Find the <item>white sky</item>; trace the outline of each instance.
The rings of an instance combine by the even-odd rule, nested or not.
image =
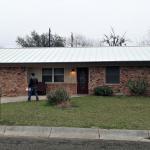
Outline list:
[[[126,32],[127,32],[127,37],[134,41],[140,39],[147,33],[150,28],[150,0],[0,0],[0,47],[16,47],[15,41],[17,36],[23,36],[30,33],[33,29],[40,33],[47,32],[49,27],[51,27],[53,33],[57,33],[63,36],[69,36],[71,32],[80,33],[91,38],[102,38],[103,34],[109,33],[111,25],[115,28],[116,32],[120,34]]]

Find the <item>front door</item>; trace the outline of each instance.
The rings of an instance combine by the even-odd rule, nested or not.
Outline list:
[[[88,94],[88,68],[77,68],[77,94]]]

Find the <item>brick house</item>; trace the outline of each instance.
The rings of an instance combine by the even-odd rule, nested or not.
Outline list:
[[[31,73],[35,73],[41,85],[46,85],[46,89],[47,91],[61,87],[65,88],[71,95],[80,94],[92,94],[95,87],[100,86],[106,85],[112,87],[115,93],[121,93],[127,95],[131,95],[126,85],[129,79],[135,79],[139,77],[146,78],[150,85],[150,47],[101,47],[97,48],[35,48],[13,49],[0,49],[0,86],[2,90],[2,96],[20,96],[27,95],[26,89],[28,85],[29,78]],[[150,87],[145,94],[150,95]]]

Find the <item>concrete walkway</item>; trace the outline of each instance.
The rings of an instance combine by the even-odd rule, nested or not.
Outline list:
[[[118,140],[137,141],[150,142],[150,140],[147,138],[150,137],[150,131],[146,130],[117,130],[113,129],[107,130],[108,129],[90,128],[76,128],[58,127],[47,127],[29,126],[0,126],[0,136],[9,137],[13,137],[11,136],[18,137],[35,137],[50,138],[54,138],[73,139],[93,139],[112,140]]]
[[[16,102],[20,102],[27,101],[28,97],[26,96],[19,96],[15,97],[2,97],[1,99],[1,103],[5,103]],[[39,96],[40,101],[41,100],[45,100],[46,98],[46,96]],[[35,96],[34,96],[30,99],[35,100],[36,100]]]
[[[28,97],[29,96],[18,96],[16,97],[1,97],[1,103],[7,103],[16,102],[20,102],[27,101]],[[46,100],[46,95],[44,96],[39,96],[39,100]],[[72,96],[70,97],[77,97],[86,96],[88,95],[74,95]],[[35,96],[32,96],[31,100],[36,100]]]

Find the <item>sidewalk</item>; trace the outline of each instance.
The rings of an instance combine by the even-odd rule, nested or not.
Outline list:
[[[26,137],[33,137],[38,138],[36,137],[49,138],[63,138],[68,139],[72,138],[79,139],[90,139],[113,140],[118,140],[137,141],[150,142],[150,140],[146,138],[150,137],[150,131],[146,130],[124,130],[108,129],[90,128],[76,128],[58,127],[47,127],[29,126],[0,126],[0,136],[11,137],[19,137],[17,136]]]
[[[1,103],[9,103],[12,102],[10,103],[15,102],[20,102],[27,101],[28,97],[29,96],[18,96],[16,97],[1,97]],[[39,96],[39,99],[42,100],[46,100],[46,95],[44,96]],[[70,97],[78,97],[85,96],[87,95],[73,95]],[[31,100],[36,100],[36,97],[34,96],[32,96]]]
[[[20,102],[27,101],[28,97],[26,96],[18,96],[16,97],[1,97],[1,103],[5,103],[16,102]],[[46,98],[46,96],[39,96],[40,101],[41,100],[45,100]],[[32,100],[36,100],[35,96],[32,96]]]

